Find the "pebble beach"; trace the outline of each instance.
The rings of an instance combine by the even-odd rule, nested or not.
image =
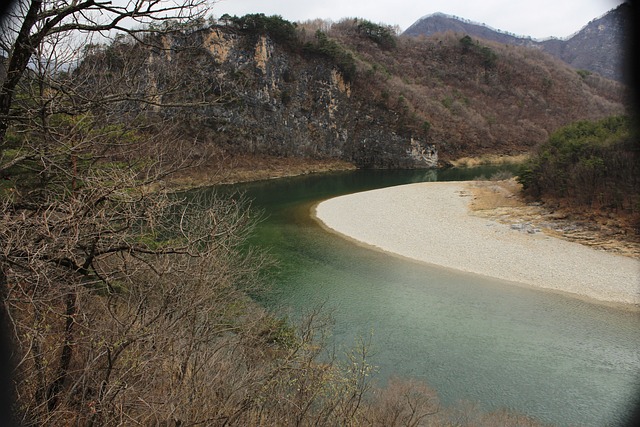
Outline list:
[[[414,260],[530,286],[567,293],[604,302],[640,305],[640,260],[606,252],[540,233],[533,233],[472,214],[469,208],[470,199],[469,182],[430,182],[398,186],[347,195],[323,201],[315,207],[315,216],[326,228],[363,244]]]

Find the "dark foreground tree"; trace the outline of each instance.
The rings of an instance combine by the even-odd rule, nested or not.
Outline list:
[[[86,91],[89,72],[77,73],[77,66],[92,49],[86,43],[94,33],[109,37],[114,29],[137,37],[140,31],[132,26],[173,19],[186,20],[202,17],[205,0],[186,0],[181,3],[140,0],[126,2],[18,0],[3,24],[0,48],[4,56],[0,94],[0,162],[1,182],[0,270],[1,320],[7,326],[14,368],[15,420],[22,425],[153,423],[172,421],[204,422],[215,413],[203,407],[221,365],[262,315],[243,316],[244,291],[254,284],[259,257],[244,255],[237,250],[250,226],[248,209],[237,202],[215,199],[196,207],[168,194],[157,185],[159,179],[184,165],[169,131],[171,123],[154,123],[165,132],[148,132],[145,109],[123,112],[124,104],[146,99],[126,85],[128,73],[137,73],[142,65],[133,60],[119,67],[121,84],[109,92],[97,81]],[[156,92],[153,100],[163,98]]]
[[[121,2],[94,0],[16,0],[3,21],[0,39],[0,49],[6,58],[0,92],[0,150],[4,149],[4,137],[11,120],[21,118],[12,114],[12,109],[20,81],[29,67],[36,68],[46,66],[52,78],[51,70],[68,64],[68,58],[62,57],[61,47],[80,46],[90,43],[95,35],[106,36],[125,33],[135,35],[150,24],[174,20],[183,21],[195,20],[203,17],[207,9],[207,0],[160,1],[156,0],[125,0]],[[49,61],[41,62],[46,56]]]

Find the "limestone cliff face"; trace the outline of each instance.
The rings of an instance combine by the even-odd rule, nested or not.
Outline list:
[[[540,50],[491,44],[487,45],[450,35],[428,39],[398,38],[395,46],[381,45],[360,32],[356,20],[333,26],[329,37],[318,32],[313,40],[301,30],[288,38],[261,28],[252,32],[237,24],[171,32],[162,36],[151,34],[141,43],[129,39],[95,50],[74,73],[86,88],[82,96],[124,94],[126,101],[113,107],[119,109],[108,117],[145,123],[148,129],[170,123],[182,137],[214,152],[345,160],[367,168],[405,168],[430,167],[453,158],[489,154],[520,154],[544,142],[553,131],[577,120],[591,120],[624,113],[624,86],[596,75],[580,74]]]
[[[360,102],[353,96],[351,84],[328,58],[291,51],[264,35],[252,37],[225,30],[223,26],[198,31],[187,36],[180,34],[164,37],[161,45],[165,48],[152,50],[147,60],[150,65],[145,76],[148,97],[156,101],[160,89],[170,85],[168,76],[180,70],[173,78],[186,89],[164,96],[163,102],[196,101],[201,97],[219,102],[189,110],[187,114],[170,108],[158,113],[174,116],[183,114],[188,134],[217,145],[229,152],[347,160],[360,167],[395,168],[436,167],[438,157],[436,148],[408,135],[400,135],[394,130],[398,117],[388,109]]]

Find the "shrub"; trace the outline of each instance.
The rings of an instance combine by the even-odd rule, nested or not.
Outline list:
[[[596,203],[602,206],[618,209],[627,208],[632,210],[637,209],[637,200],[639,199],[640,169],[638,165],[638,147],[632,135],[630,123],[626,117],[616,116],[595,122],[581,121],[565,127],[552,134],[547,143],[540,146],[536,154],[524,166],[518,175],[518,180],[528,194],[537,197],[547,197],[567,200],[569,204],[590,206]]]
[[[580,76],[580,77],[584,79],[591,75],[592,74],[591,72],[587,70],[584,70],[580,69],[582,70],[577,70],[577,72]]]
[[[354,79],[356,72],[355,60],[352,54],[336,41],[328,38],[326,34],[320,30],[316,30],[316,43],[309,42],[304,45],[303,50],[308,53],[325,56],[333,60],[337,67],[342,73],[346,81],[351,81]]]
[[[462,47],[464,52],[466,52],[470,50],[474,45],[472,38],[468,35],[466,35],[460,39],[460,43]]]
[[[248,14],[238,18],[234,16],[231,17],[227,15],[223,16],[225,22],[229,22],[241,31],[253,34],[267,34],[276,41],[288,44],[293,44],[297,41],[296,24],[285,20],[280,15],[267,16],[264,14],[260,13],[258,14]]]
[[[372,23],[372,22],[365,20],[361,20],[357,25],[357,31],[373,41],[380,46],[384,48],[392,48],[396,47],[396,40],[393,31],[390,27]]]
[[[464,54],[469,53],[473,53],[479,57],[485,69],[493,68],[495,66],[498,56],[495,51],[490,48],[486,46],[482,46],[476,41],[475,43],[470,36],[466,35],[460,39],[459,42],[462,48],[462,51]]]

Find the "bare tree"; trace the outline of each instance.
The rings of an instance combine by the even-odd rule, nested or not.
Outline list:
[[[273,317],[249,298],[247,293],[261,286],[260,270],[266,259],[242,246],[256,219],[245,200],[212,198],[201,200],[171,193],[162,187],[162,178],[190,163],[190,151],[178,148],[184,142],[173,129],[179,116],[156,114],[167,109],[219,102],[221,96],[212,88],[197,86],[201,99],[187,104],[174,94],[196,87],[187,69],[165,72],[161,85],[139,77],[155,66],[150,51],[173,54],[163,43],[163,30],[176,31],[171,19],[201,21],[205,0],[185,0],[179,4],[156,0],[131,0],[121,5],[91,0],[20,0],[4,24],[0,48],[7,56],[0,97],[0,172],[8,173],[0,183],[0,321],[8,326],[12,348],[14,403],[13,418],[22,425],[359,425],[367,422],[365,402],[372,370],[364,343],[340,362],[333,355],[317,361],[324,350],[317,313],[310,314],[298,329]],[[106,34],[115,30],[121,31],[108,45],[76,42],[73,35]],[[422,420],[420,400],[412,397],[408,421]],[[134,30],[129,20],[148,26]]]
[[[0,93],[0,172],[4,178],[10,169],[15,167],[32,168],[34,162],[43,166],[38,175],[45,180],[50,175],[52,154],[60,155],[60,148],[65,146],[72,163],[77,162],[77,151],[95,142],[83,137],[81,144],[69,144],[72,140],[64,140],[68,135],[60,131],[59,121],[51,124],[52,118],[65,116],[64,130],[87,128],[87,118],[83,114],[104,103],[121,101],[124,94],[113,94],[109,97],[101,96],[99,88],[94,86],[96,97],[78,97],[79,82],[69,79],[69,71],[83,59],[88,50],[86,44],[96,35],[103,40],[123,34],[128,34],[134,37],[142,31],[149,31],[149,25],[159,22],[187,21],[200,18],[206,13],[206,0],[185,0],[181,2],[170,2],[151,0],[131,0],[118,2],[89,0],[83,1],[17,0],[1,24],[0,47],[3,57]],[[4,282],[4,272],[0,270],[0,287]],[[7,139],[7,130],[12,127],[12,134]]]
[[[130,20],[143,24],[172,19],[187,20],[203,16],[205,1],[168,2],[140,0],[116,5],[105,1],[19,1],[4,22],[0,49],[7,55],[0,94],[0,170],[13,174],[0,188],[2,203],[0,265],[1,320],[9,326],[15,366],[16,415],[24,425],[58,424],[73,421],[89,424],[112,424],[117,417],[140,420],[166,420],[174,416],[157,408],[180,407],[184,396],[201,397],[202,386],[188,394],[185,389],[187,372],[193,387],[194,371],[211,362],[209,355],[223,344],[211,345],[211,340],[236,329],[225,305],[238,304],[240,290],[254,280],[254,269],[237,248],[248,227],[248,211],[235,203],[217,200],[194,209],[150,184],[183,164],[174,151],[167,160],[170,132],[148,132],[129,126],[116,107],[131,100],[128,76],[140,71],[141,64],[133,59],[122,67],[120,91],[107,94],[101,82],[92,82],[93,97],[82,96],[89,72],[72,74],[75,64],[91,52],[74,44],[74,35],[118,30],[136,36],[142,30],[132,29]],[[161,390],[172,391],[163,402],[153,402]],[[166,383],[180,376],[183,387]],[[195,414],[179,416],[194,420]]]
[[[376,390],[374,403],[366,411],[367,420],[369,425],[391,426],[406,426],[437,425],[432,416],[437,415],[440,409],[436,393],[425,384],[415,381],[391,378],[386,388]]]
[[[7,272],[8,286],[5,303],[15,335],[17,365],[16,392],[18,397],[20,420],[24,425],[68,422],[69,415],[102,424],[114,417],[125,416],[131,419],[167,418],[166,408],[185,396],[184,375],[195,375],[203,358],[210,357],[222,343],[221,335],[233,332],[239,326],[229,314],[230,306],[241,300],[239,292],[253,284],[253,264],[259,258],[240,255],[237,250],[247,228],[248,213],[240,205],[209,201],[206,206],[183,203],[157,191],[149,195],[124,182],[110,183],[114,175],[99,172],[84,174],[83,180],[90,180],[68,198],[52,190],[48,203],[39,202],[39,208],[5,204],[2,236],[3,248],[2,260]]]
[[[202,19],[207,10],[207,0],[185,0],[175,1],[141,0],[105,1],[95,0],[18,0],[2,24],[2,36],[0,40],[0,50],[7,56],[3,81],[0,90],[0,154],[4,148],[4,142],[7,129],[11,120],[19,118],[12,115],[12,107],[17,87],[33,60],[35,53],[42,49],[48,40],[70,39],[79,33],[84,39],[95,34],[106,36],[125,33],[134,35],[141,31],[147,31],[150,24],[172,20],[185,21]]]

